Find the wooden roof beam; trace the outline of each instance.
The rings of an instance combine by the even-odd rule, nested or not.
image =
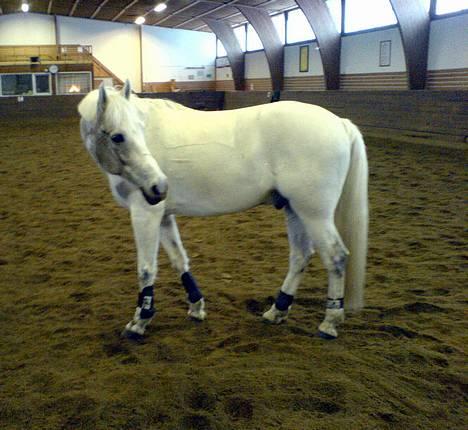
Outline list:
[[[202,1],[197,0],[175,11],[170,13],[161,19],[153,23],[152,25],[158,25],[175,16],[180,13],[182,13],[187,10],[200,3]]]
[[[263,45],[269,67],[273,91],[280,91],[283,85],[284,65],[284,53],[283,44],[277,32],[272,20],[267,11],[239,5],[235,6],[239,9],[256,31]]]
[[[128,4],[116,15],[111,19],[111,21],[115,21],[119,18],[129,9],[139,1],[140,0],[133,0]]]
[[[236,90],[244,90],[245,84],[245,56],[242,50],[231,26],[223,21],[210,19],[205,17],[203,20],[216,35],[223,45],[226,51],[229,61]]]
[[[90,15],[90,19],[94,19],[99,13],[102,8],[110,1],[108,0],[103,0],[95,10],[91,16]]]
[[[340,64],[341,42],[341,36],[336,28],[330,12],[325,3],[321,0],[296,0],[296,2],[303,12],[315,33],[323,66],[326,89],[331,90],[335,90],[339,89],[340,79]]]
[[[389,0],[397,17],[404,50],[407,69],[408,80],[410,89],[424,89],[426,85],[427,66],[429,45],[430,18],[429,14],[425,9],[421,0]]]
[[[80,0],[75,0],[73,3],[73,4],[70,10],[68,15],[70,16],[74,16],[73,15],[77,7],[80,2]]]

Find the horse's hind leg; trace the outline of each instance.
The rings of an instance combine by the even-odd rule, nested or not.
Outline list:
[[[301,280],[305,269],[313,252],[312,244],[307,234],[301,221],[288,205],[285,210],[287,216],[288,238],[290,246],[289,267],[288,273],[285,279],[275,302],[269,310],[263,314],[263,318],[272,323],[280,323],[287,319],[288,313]]]
[[[157,254],[159,246],[160,234],[160,225],[162,217],[164,213],[164,208],[147,208],[146,202],[140,201],[143,198],[137,197],[130,205],[130,211],[131,219],[137,250],[137,265],[139,285],[139,293],[137,305],[133,319],[127,325],[123,333],[124,336],[134,339],[140,338],[144,333],[147,326],[151,321],[155,313],[153,286],[157,273]]]
[[[178,273],[181,278],[182,283],[186,291],[189,304],[188,316],[198,320],[204,320],[206,316],[204,299],[198,287],[194,278],[190,272],[189,259],[182,243],[175,218],[172,214],[164,217],[161,224],[161,242],[170,260],[173,267]]]
[[[332,219],[307,218],[302,215],[301,219],[309,236],[313,242],[315,248],[318,252],[328,272],[328,294],[325,317],[319,328],[319,334],[322,338],[329,339],[333,339],[337,337],[337,332],[336,328],[338,324],[344,321],[344,306],[345,270],[348,252],[336,228]]]

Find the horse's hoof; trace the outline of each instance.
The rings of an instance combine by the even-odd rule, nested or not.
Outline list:
[[[192,319],[198,321],[203,321],[206,317],[207,313],[204,309],[205,305],[204,303],[204,299],[203,298],[198,301],[198,302],[189,304],[188,316]]]
[[[263,318],[265,322],[273,324],[280,324],[286,321],[288,316],[288,311],[280,311],[276,309],[275,305],[273,305],[270,309],[263,314]]]
[[[319,330],[318,334],[321,339],[328,340],[333,340],[337,339],[337,337]]]
[[[121,338],[122,338],[136,342],[140,343],[143,342],[144,338],[144,336],[143,335],[136,332],[125,328],[121,334]]]

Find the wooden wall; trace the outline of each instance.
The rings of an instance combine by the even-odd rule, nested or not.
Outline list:
[[[281,91],[281,100],[295,100],[322,106],[342,117],[349,118],[364,130],[382,133],[390,133],[412,137],[445,140],[462,142],[467,140],[468,132],[468,91],[430,91],[426,90],[418,91],[393,91]],[[269,102],[269,92],[251,93],[227,92],[225,96],[225,109],[230,109]]]
[[[175,84],[176,88],[181,91],[216,91],[216,81],[212,80],[213,81],[176,81]],[[143,92],[148,93],[153,92],[157,93],[162,92],[171,92],[171,81],[166,82],[147,82],[143,83]]]
[[[365,131],[455,142],[465,142],[468,137],[468,91],[460,90],[428,91],[394,91],[283,91],[280,96],[281,100],[295,100],[322,106],[342,117],[349,118]],[[206,110],[231,109],[269,103],[272,95],[270,91],[240,91],[234,92],[212,91],[200,91],[196,92],[158,93],[141,94],[142,97],[171,99],[193,108]],[[22,103],[15,97],[0,98],[0,119],[16,119],[35,117],[57,117],[78,116],[76,108],[83,95],[70,95],[66,96],[47,96],[25,97]]]
[[[44,117],[62,118],[78,115],[77,106],[83,95],[57,95],[53,96],[24,96],[22,102],[18,101],[18,97],[0,97],[0,119],[14,119],[18,121],[35,117],[39,118]]]
[[[349,91],[358,91],[367,90],[371,91],[380,90],[406,90],[409,88],[408,83],[408,78],[406,72],[395,72],[391,73],[344,74],[340,75],[340,90]],[[426,89],[433,90],[468,90],[468,68],[460,69],[434,70],[429,70],[427,76]],[[284,77],[283,90],[325,91],[325,81],[323,75],[317,75],[309,76]],[[271,83],[269,78],[261,78],[259,79],[246,79],[246,90],[250,90],[252,84],[254,91],[271,91]],[[234,87],[232,80],[218,80],[215,87],[219,90],[232,91]]]

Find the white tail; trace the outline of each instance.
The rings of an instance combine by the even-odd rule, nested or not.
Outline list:
[[[351,162],[340,200],[336,212],[335,221],[343,241],[350,252],[346,271],[345,292],[345,309],[351,311],[359,311],[364,305],[364,292],[368,234],[368,166],[365,145],[361,134],[357,127],[349,120],[343,119],[344,125],[351,141]]]

